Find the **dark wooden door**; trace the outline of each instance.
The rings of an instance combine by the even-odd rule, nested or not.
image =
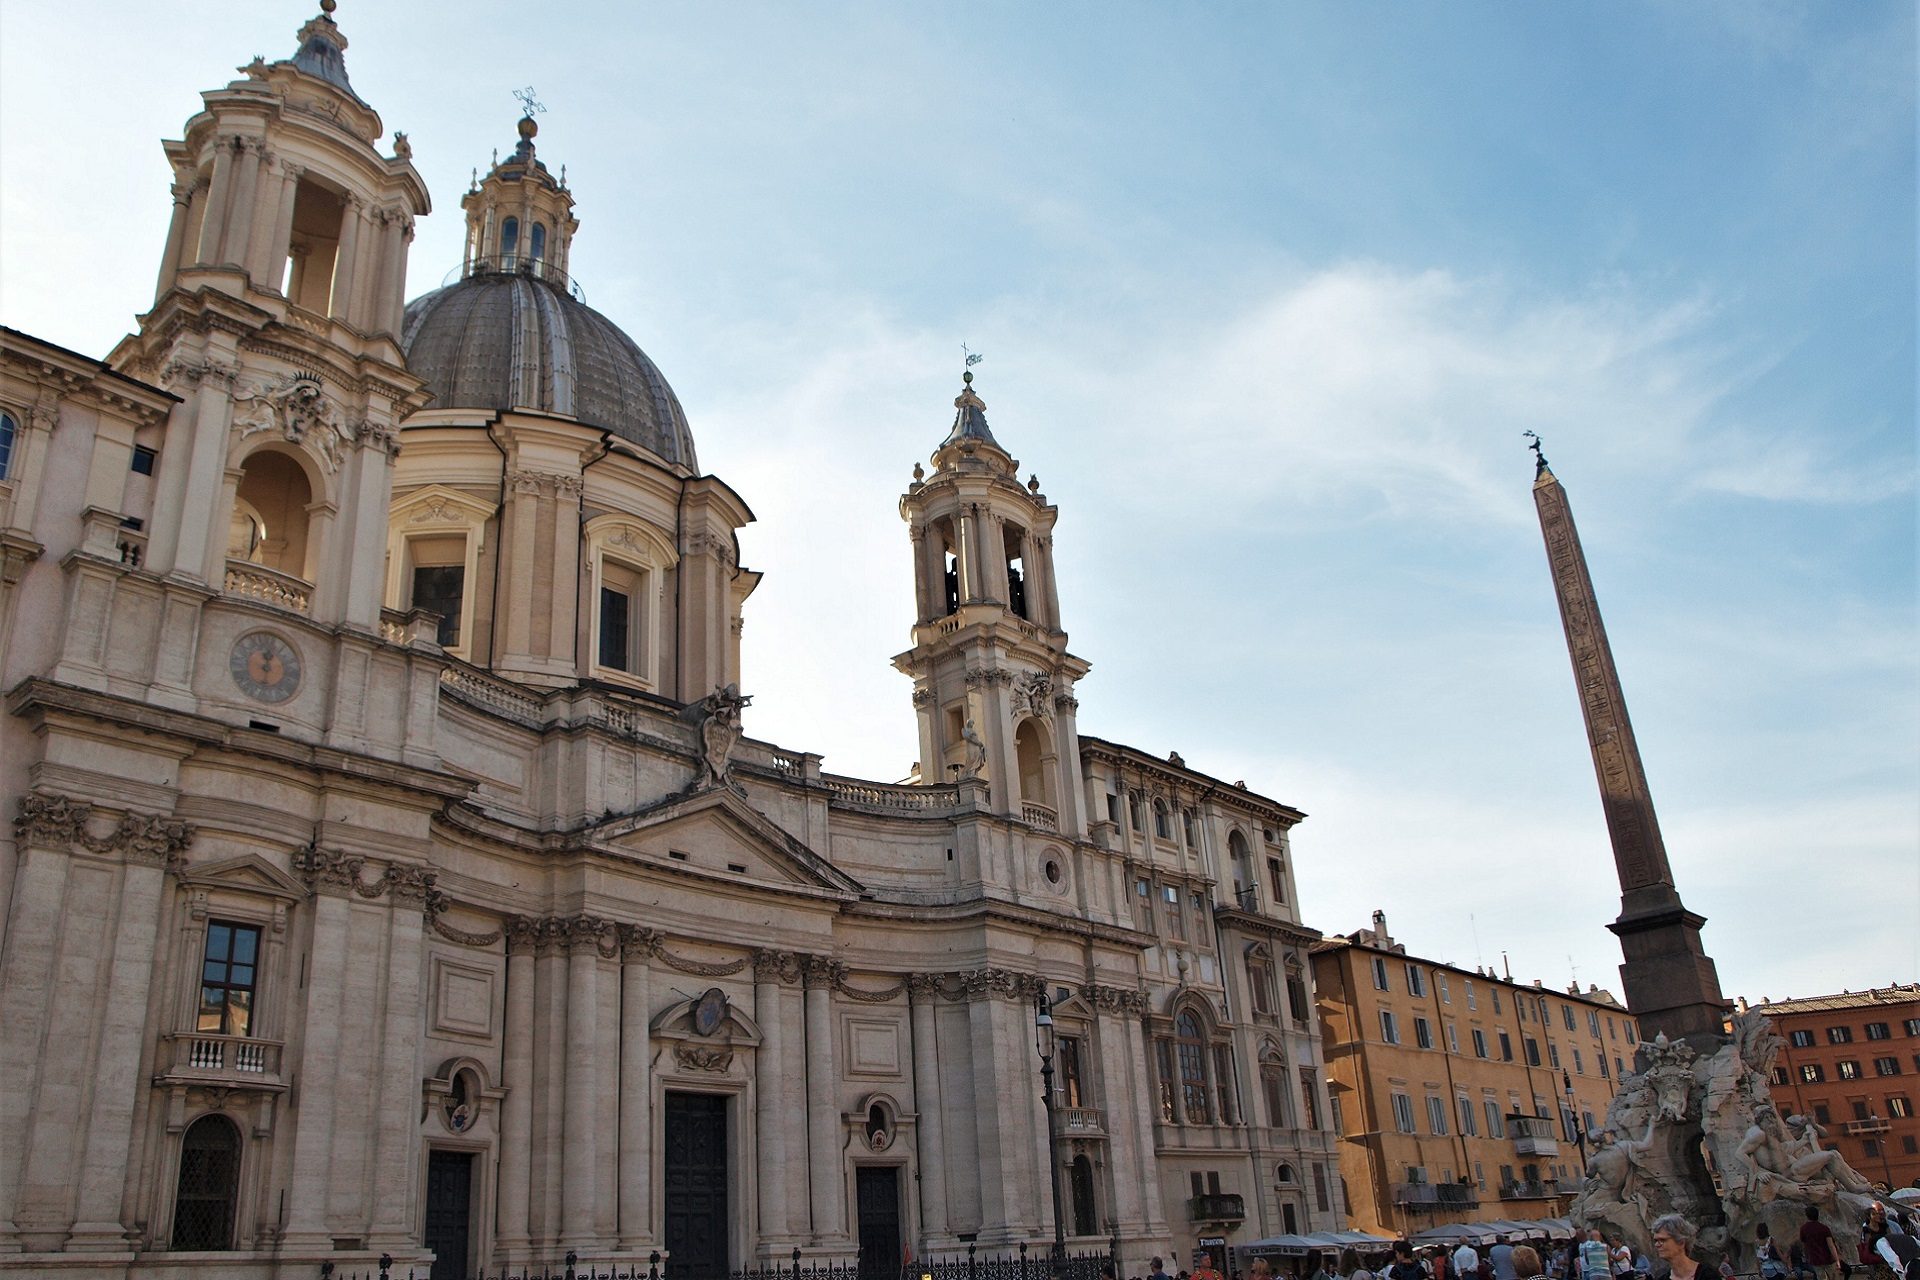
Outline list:
[[[470,1274],[469,1263],[471,1203],[473,1156],[467,1152],[430,1151],[427,1184],[424,1244],[435,1253],[430,1280],[464,1280]]]
[[[726,1099],[719,1096],[668,1092],[665,1096],[664,1133],[664,1239],[676,1280],[724,1280],[728,1270],[728,1180]]]
[[[903,1267],[898,1167],[863,1167],[856,1170],[856,1203],[859,1251],[859,1273],[862,1280],[898,1280]]]

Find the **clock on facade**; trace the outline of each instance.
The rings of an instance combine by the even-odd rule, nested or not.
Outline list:
[[[300,657],[291,645],[278,635],[269,631],[255,631],[240,637],[235,643],[230,655],[229,668],[235,682],[250,698],[269,703],[285,702],[299,689],[302,673]]]

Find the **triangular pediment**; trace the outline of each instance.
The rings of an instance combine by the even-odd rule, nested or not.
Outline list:
[[[604,820],[583,832],[585,841],[598,848],[684,868],[692,874],[709,874],[767,886],[822,891],[837,895],[858,895],[864,887],[757,810],[733,787],[712,787],[690,795],[676,795],[637,812]]]
[[[178,876],[184,884],[205,887],[218,887],[279,898],[290,901],[303,901],[309,896],[306,886],[293,876],[255,854],[244,854],[218,861],[188,866]]]

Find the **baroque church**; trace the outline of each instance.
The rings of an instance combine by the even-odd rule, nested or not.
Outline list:
[[[1194,1250],[1345,1223],[1332,1126],[1288,839],[1302,812],[1159,755],[1082,734],[1051,548],[1058,512],[995,436],[970,377],[898,502],[917,585],[901,654],[919,734],[918,771],[900,784],[833,775],[818,755],[742,735],[741,620],[759,577],[738,555],[748,501],[700,465],[688,416],[658,367],[573,285],[574,195],[537,153],[535,125],[463,195],[465,258],[451,285],[406,302],[408,243],[432,202],[409,154],[348,79],[345,40],[325,0],[288,60],[247,64],[164,144],[175,182],[152,306],[103,361],[7,328],[0,336],[0,800],[0,1273],[75,1277],[302,1277],[388,1255],[425,1275],[665,1254],[667,1275],[695,1279],[798,1255],[896,1276],[902,1259],[1052,1242],[1056,1212],[1072,1249],[1119,1249],[1125,1275]]]

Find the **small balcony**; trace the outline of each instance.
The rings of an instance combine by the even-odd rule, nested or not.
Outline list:
[[[1061,1106],[1054,1111],[1060,1132],[1068,1136],[1093,1137],[1106,1137],[1104,1114],[1099,1108]]]
[[[1392,1188],[1394,1204],[1412,1207],[1445,1208],[1473,1208],[1479,1204],[1477,1190],[1472,1184],[1452,1182],[1442,1183],[1418,1182],[1395,1183]]]
[[[1890,1122],[1884,1118],[1874,1116],[1866,1119],[1859,1119],[1847,1121],[1844,1126],[1845,1135],[1852,1137],[1871,1137],[1888,1133],[1891,1128]]]
[[[165,1036],[160,1076],[154,1083],[199,1084],[277,1092],[287,1089],[280,1071],[284,1042],[257,1038],[196,1033],[181,1033]]]
[[[228,559],[224,580],[224,590],[227,595],[255,601],[302,615],[309,613],[313,586],[301,578],[253,562]]]
[[[1556,1182],[1530,1179],[1518,1179],[1501,1184],[1500,1195],[1502,1200],[1535,1200],[1555,1198],[1559,1194]]]
[[[1238,1223],[1245,1219],[1244,1201],[1242,1195],[1217,1193],[1191,1197],[1187,1202],[1190,1221],[1198,1222]]]
[[[1505,1118],[1508,1134],[1514,1142],[1516,1153],[1525,1156],[1556,1156],[1559,1149],[1555,1131],[1555,1122],[1552,1118],[1521,1114],[1510,1114]]]
[[[1047,831],[1056,831],[1058,827],[1057,813],[1052,807],[1034,802],[1023,802],[1021,807],[1022,819],[1028,825],[1038,830]]]

